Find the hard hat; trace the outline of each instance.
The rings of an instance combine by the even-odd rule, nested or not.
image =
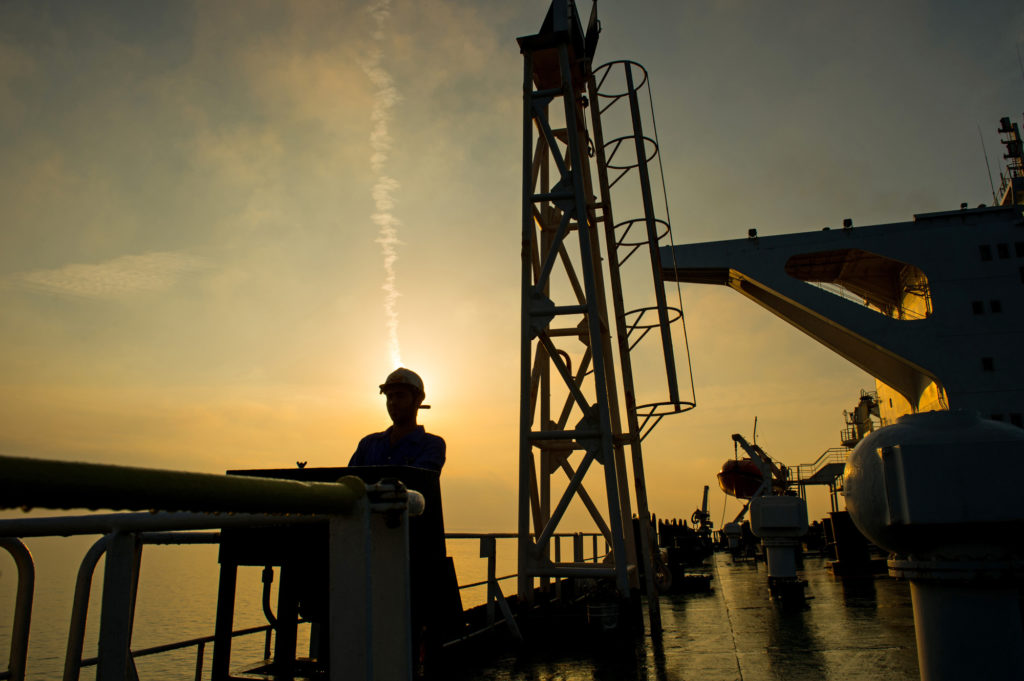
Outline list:
[[[389,375],[384,383],[379,386],[382,394],[388,387],[406,386],[411,388],[421,396],[425,396],[425,393],[422,379],[414,372],[405,368],[398,368]]]

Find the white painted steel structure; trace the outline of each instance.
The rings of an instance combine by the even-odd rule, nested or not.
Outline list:
[[[100,681],[123,681],[134,674],[133,654],[130,647],[142,545],[148,541],[180,543],[211,541],[210,536],[192,537],[177,530],[247,527],[326,521],[329,525],[329,643],[338,663],[331,665],[329,679],[412,679],[408,542],[408,515],[423,513],[424,497],[393,482],[367,486],[357,478],[344,478],[337,483],[308,483],[286,480],[208,475],[0,456],[0,506],[20,506],[148,509],[155,512],[0,521],[0,545],[12,553],[19,567],[19,595],[8,671],[0,677],[23,681],[31,615],[31,558],[18,537],[105,534],[86,557],[80,572],[63,679],[77,680],[81,666],[82,639],[92,571],[101,554],[106,554],[96,678]],[[228,678],[229,656],[217,653],[230,645],[230,638],[215,641],[213,678]],[[273,509],[273,514],[235,514],[236,509],[252,510],[262,506]],[[160,508],[200,508],[206,512],[159,512]],[[201,674],[202,647],[197,665]]]
[[[1024,340],[1024,225],[1020,206],[1000,206],[915,215],[915,221],[770,236],[662,248],[662,267],[665,280],[729,286],[874,376],[878,380],[880,414],[884,425],[903,413],[945,408],[975,410],[989,418],[1024,426],[1024,364],[1019,359]],[[846,298],[814,284],[840,287]]]
[[[641,441],[664,416],[693,408],[692,381],[685,396],[676,369],[677,344],[685,343],[681,307],[669,307],[660,278],[659,243],[671,235],[668,218],[657,213],[649,166],[657,157],[657,141],[644,134],[641,93],[650,101],[646,71],[633,62],[617,62],[595,69],[591,65],[600,27],[593,12],[585,33],[573,0],[554,0],[539,34],[518,38],[524,58],[521,380],[519,476],[519,597],[531,600],[536,578],[580,576],[613,578],[620,597],[630,599],[638,586],[638,560],[643,562],[652,629],[660,628],[651,564],[652,540],[646,521],[638,524],[643,530],[634,544],[632,514],[649,519]],[[571,503],[578,498],[613,550],[607,566],[552,560],[550,542]],[[664,369],[662,389],[638,395],[632,360],[647,338]],[[612,212],[612,187],[622,181],[622,188],[632,184],[638,217],[616,222]],[[600,468],[600,493],[592,494],[583,482],[596,462]],[[645,291],[627,308],[625,277],[630,285],[647,280]],[[623,133],[605,143],[602,118],[616,119]],[[628,274],[624,266],[635,253],[640,275]],[[559,493],[551,478],[564,473],[568,481]],[[631,466],[634,494],[628,486]]]

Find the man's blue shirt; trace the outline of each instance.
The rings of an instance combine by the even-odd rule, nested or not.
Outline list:
[[[360,441],[355,452],[349,462],[348,466],[402,465],[434,470],[440,472],[445,462],[446,444],[441,437],[427,433],[422,425],[401,439],[393,446],[390,440],[392,427],[383,432],[367,435]]]

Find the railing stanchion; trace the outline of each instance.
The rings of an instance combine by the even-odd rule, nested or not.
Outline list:
[[[480,539],[480,557],[487,559],[487,578],[486,587],[487,593],[486,600],[486,619],[488,626],[493,625],[496,619],[495,604],[497,599],[496,594],[497,581],[496,580],[496,539],[492,536],[482,536]]]
[[[554,543],[554,555],[555,553],[554,562],[557,564],[561,563],[561,536],[556,534],[552,536]],[[555,597],[560,599],[562,595],[562,579],[559,577],[555,577]]]
[[[78,572],[71,615],[64,669],[63,681],[78,681],[80,673],[87,615],[92,581],[95,569],[99,559],[106,550],[109,540],[109,535],[98,539],[89,550],[83,559]]]
[[[232,640],[233,619],[237,578],[237,565],[225,559],[221,564],[219,577],[217,607],[215,617],[213,654],[212,655],[212,681],[226,681],[230,676],[230,659]]]
[[[371,648],[375,678],[394,679],[412,679],[413,671],[412,650],[413,646],[412,623],[409,615],[412,603],[410,582],[408,537],[409,511],[405,509],[400,511],[373,512],[370,519],[371,579],[372,595],[373,639]]]
[[[0,545],[7,550],[15,561],[18,573],[17,593],[15,602],[13,626],[11,631],[8,673],[12,681],[24,681],[26,672],[25,668],[28,648],[35,577],[35,571],[32,556],[25,544],[16,538],[0,537]]]
[[[133,601],[132,595],[135,573],[137,542],[135,534],[115,531],[111,536],[105,563],[99,641],[99,661],[97,667],[97,681],[123,681],[129,676]]]
[[[202,673],[204,664],[205,646],[205,642],[200,641],[197,646],[197,654],[194,681],[202,681]]]
[[[357,503],[351,517],[331,516],[329,544],[329,648],[335,656],[343,656],[343,664],[330,663],[330,681],[341,681],[346,678],[370,681],[373,677],[372,657],[369,648],[372,644],[372,584],[370,572],[371,556],[368,501],[364,498]]]

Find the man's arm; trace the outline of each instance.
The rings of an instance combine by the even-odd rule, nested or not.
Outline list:
[[[446,442],[440,437],[429,434],[425,434],[422,450],[412,465],[423,468],[440,472],[442,469],[446,459]]]

